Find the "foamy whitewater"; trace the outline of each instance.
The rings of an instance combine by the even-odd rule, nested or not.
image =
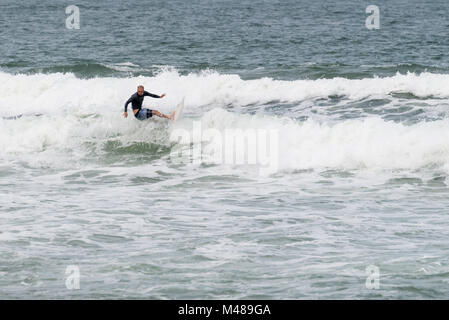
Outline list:
[[[427,73],[350,80],[342,78],[311,80],[281,81],[268,78],[243,80],[239,76],[211,71],[182,75],[174,69],[164,69],[153,77],[103,78],[81,79],[70,73],[35,74],[31,75],[0,73],[2,118],[0,123],[2,230],[0,234],[3,261],[10,261],[3,269],[3,298],[68,297],[114,298],[123,297],[176,298],[311,298],[368,297],[434,297],[445,293],[446,253],[442,251],[447,242],[447,179],[449,167],[449,123],[446,113],[449,97],[449,75]],[[212,157],[223,141],[194,135],[194,125],[223,134],[228,130],[276,132],[277,146],[276,169],[261,173],[259,164],[217,163],[195,162],[194,157],[179,164],[171,158],[175,150],[187,150],[195,143],[201,145],[203,158]],[[137,83],[143,84],[151,92],[167,92],[167,98],[160,100],[146,99],[144,105],[168,113],[185,97],[183,118],[174,124],[159,119],[143,122],[122,116],[124,100],[133,92]],[[365,288],[366,266],[379,266],[387,290],[373,291]],[[66,264],[80,267],[84,290],[68,291],[64,282]],[[187,132],[192,139],[181,142],[175,130]]]
[[[24,161],[32,167],[44,165],[56,169],[76,166],[86,158],[94,156],[99,160],[107,154],[107,145],[113,143],[123,146],[150,143],[171,148],[170,133],[178,128],[192,130],[192,123],[197,120],[203,130],[216,129],[223,133],[227,130],[274,130],[279,136],[279,170],[284,173],[305,169],[368,170],[417,170],[429,168],[446,172],[449,167],[449,125],[446,115],[446,106],[449,99],[449,76],[436,74],[398,74],[393,77],[351,80],[341,78],[312,80],[282,81],[267,78],[243,81],[238,75],[222,75],[215,72],[204,72],[197,74],[180,75],[176,70],[163,71],[154,77],[78,79],[72,74],[51,74],[15,75],[0,73],[1,92],[0,103],[3,107],[0,145],[2,160],[9,164]],[[132,118],[124,120],[122,116],[123,102],[135,89],[135,83],[144,83],[149,90],[156,92],[170,92],[166,99],[158,101],[147,99],[144,105],[169,114],[183,97],[187,97],[184,119],[172,126],[159,119],[146,123],[141,123]],[[323,108],[319,103],[331,99],[338,100],[332,108]],[[271,112],[272,105],[289,105],[280,111]],[[383,100],[381,107],[371,106],[370,102]],[[410,95],[406,98],[394,97],[398,93]],[[24,98],[16,99],[26,87]],[[413,106],[413,101],[419,101],[419,106]]]
[[[0,21],[0,299],[449,299],[449,74],[447,28],[449,1],[392,0],[380,3],[380,29],[366,28],[368,3],[352,0],[331,2],[319,0],[164,1],[141,0],[132,5],[118,0],[76,2],[81,17],[79,29],[67,27],[66,3],[49,0],[34,1],[1,0]],[[123,114],[124,104],[140,84],[153,94],[167,93],[163,99],[144,98],[144,106],[168,114],[184,99],[183,115],[175,123],[155,117],[144,122]]]

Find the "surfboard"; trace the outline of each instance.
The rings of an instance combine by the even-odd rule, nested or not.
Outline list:
[[[178,105],[175,111],[174,115],[173,122],[176,122],[179,118],[181,114],[184,107],[184,104],[185,96],[180,103]]]

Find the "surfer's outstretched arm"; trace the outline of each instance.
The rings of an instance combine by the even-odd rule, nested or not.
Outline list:
[[[133,100],[133,96],[132,96],[125,102],[124,109],[124,117],[126,118],[128,116],[127,112],[128,104],[130,104]]]
[[[169,116],[162,113],[157,110],[152,110],[152,114],[160,117],[168,119],[173,120],[174,113],[171,113],[173,114]]]
[[[160,96],[155,94],[149,93],[148,91],[144,91],[144,96],[149,96],[155,98],[161,98],[165,97],[166,94],[165,93]]]

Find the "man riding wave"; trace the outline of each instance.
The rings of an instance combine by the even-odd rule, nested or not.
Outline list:
[[[169,116],[162,113],[157,110],[153,110],[145,108],[142,108],[142,104],[145,96],[149,96],[155,98],[161,98],[165,97],[165,93],[160,96],[145,91],[143,86],[139,85],[137,88],[137,92],[132,95],[126,102],[124,108],[124,117],[127,118],[128,114],[127,112],[128,104],[131,103],[133,112],[136,118],[140,120],[144,120],[153,116],[154,115],[164,118],[168,119],[173,120],[174,116],[174,112]]]

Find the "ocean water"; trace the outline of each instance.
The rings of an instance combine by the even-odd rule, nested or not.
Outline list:
[[[120,1],[0,1],[0,299],[449,299],[449,42],[447,36],[449,5],[448,1],[305,1],[301,0],[269,1],[135,1],[133,5]],[[209,161],[223,149],[223,140],[198,135],[198,128],[223,138],[229,132],[267,134],[271,166],[247,160],[260,155],[248,138],[245,161]],[[131,117],[123,118],[123,104],[141,83],[149,92],[168,95],[162,100],[146,98],[143,105],[169,114],[185,96],[184,114],[175,124],[159,118],[141,122]],[[366,29],[367,7],[374,4],[380,7],[380,30]],[[80,29],[66,28],[66,7],[76,3],[80,12]],[[181,132],[190,139],[178,139]],[[201,147],[200,159],[194,148]]]

